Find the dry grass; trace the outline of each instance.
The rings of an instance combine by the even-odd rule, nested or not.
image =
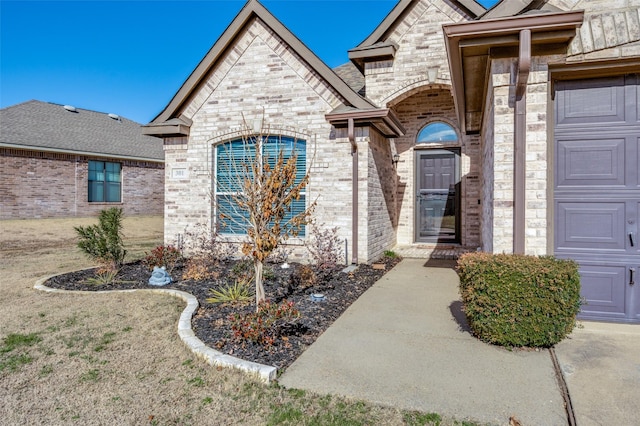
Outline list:
[[[0,418],[3,425],[54,424],[115,424],[122,425],[159,424],[229,425],[236,424],[397,424],[414,423],[420,416],[336,397],[311,395],[304,392],[263,385],[235,371],[215,369],[194,358],[177,336],[176,325],[184,303],[173,298],[147,294],[64,295],[39,292],[33,289],[34,281],[43,276],[91,266],[76,248],[73,226],[95,223],[95,219],[74,219],[0,221],[0,402]],[[125,218],[126,245],[131,255],[139,256],[162,241],[162,219],[155,217]],[[11,338],[19,341],[14,346],[8,345]]]

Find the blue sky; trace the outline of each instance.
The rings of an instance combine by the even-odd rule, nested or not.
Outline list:
[[[0,108],[34,99],[116,114],[146,124],[161,111],[243,6],[246,0],[172,1],[16,1],[0,0]],[[394,6],[398,0],[261,0],[263,4],[331,68],[348,61],[347,50],[356,46],[369,35]],[[481,5],[491,6],[496,0],[480,0]]]

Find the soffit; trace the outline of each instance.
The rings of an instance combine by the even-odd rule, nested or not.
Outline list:
[[[576,12],[548,13],[443,25],[451,70],[454,99],[462,128],[468,133],[476,133],[480,131],[490,71],[490,58],[518,57],[519,35],[522,29],[531,29],[532,56],[566,52],[567,47],[583,20],[583,11]]]

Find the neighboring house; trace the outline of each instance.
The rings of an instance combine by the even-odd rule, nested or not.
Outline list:
[[[350,62],[332,71],[256,0],[247,3],[158,117],[146,126],[145,133],[163,138],[168,172],[165,187],[165,240],[171,241],[189,225],[216,221],[216,154],[241,136],[243,116],[249,124],[264,119],[272,135],[306,140],[307,159],[314,155],[305,202],[317,200],[316,217],[328,226],[338,226],[340,236],[347,240],[353,262],[369,262],[396,246],[433,246],[503,253],[551,254],[579,260],[585,299],[584,317],[627,322],[640,322],[640,285],[633,285],[640,270],[640,172],[640,11],[639,0],[602,1],[598,0],[503,1],[487,11],[472,0],[401,0],[362,43],[349,51]]]
[[[142,134],[141,125],[116,115],[32,100],[0,110],[0,219],[16,219],[91,216],[98,214],[100,210],[114,206],[123,208],[125,215],[162,215],[164,203],[164,158],[162,141]]]

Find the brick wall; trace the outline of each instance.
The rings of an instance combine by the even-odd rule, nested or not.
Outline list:
[[[481,249],[486,252],[494,253],[494,187],[494,134],[495,128],[494,123],[495,106],[493,84],[492,79],[489,79],[484,114],[483,126],[481,131],[482,151],[481,178],[482,195],[481,202],[482,206],[481,225]]]
[[[549,2],[565,10],[585,9],[585,20],[576,37],[570,45],[566,55],[534,57],[527,85],[525,212],[525,253],[538,255],[553,253],[553,116],[554,106],[550,95],[548,63],[589,61],[595,59],[614,58],[640,55],[640,4],[635,0],[593,1],[553,0]],[[483,204],[483,249],[494,252],[511,252],[513,247],[513,89],[514,59],[497,59],[492,61],[492,77],[488,92],[489,102],[486,107],[482,132],[483,144]]]
[[[370,63],[366,64],[365,71],[367,97],[383,106],[389,103],[397,103],[405,94],[423,86],[437,84],[450,84],[450,73],[447,58],[442,25],[446,23],[459,22],[469,18],[460,10],[454,8],[452,3],[445,0],[422,0],[414,5],[389,35],[387,41],[394,42],[398,47],[394,60]]]
[[[160,163],[122,160],[111,160],[122,164],[122,203],[88,203],[88,161],[92,159],[104,161],[104,158],[0,148],[0,219],[15,219],[90,216],[97,215],[100,210],[116,205],[123,207],[125,215],[159,215],[163,213],[164,194],[163,190],[164,172],[164,165]]]
[[[485,181],[493,175],[493,188],[485,187],[484,202],[492,205],[493,214],[485,211],[484,215],[485,220],[493,222],[484,224],[486,239],[492,230],[492,251],[497,253],[513,251],[514,167],[514,109],[513,104],[514,88],[512,84],[513,60],[504,59],[492,61],[492,79],[489,96],[493,101],[483,127],[485,149],[484,164]],[[526,97],[526,123],[525,228],[525,253],[537,255],[547,254],[550,224],[548,218],[549,201],[550,197],[548,152],[549,146],[547,116],[548,102],[548,57],[533,57],[528,82]]]
[[[367,201],[366,223],[367,235],[367,259],[374,260],[382,256],[385,250],[391,249],[396,243],[396,229],[398,221],[397,184],[398,176],[392,162],[393,155],[389,141],[375,130],[371,130],[367,146],[367,187],[366,191]]]
[[[412,244],[415,240],[415,206],[416,200],[415,177],[415,149],[438,148],[446,145],[430,144],[426,146],[416,146],[416,138],[419,131],[430,122],[443,121],[458,129],[458,125],[452,96],[449,87],[436,87],[431,89],[425,88],[404,99],[393,107],[406,130],[406,135],[395,140],[400,159],[397,169],[398,179],[398,203],[400,207],[398,222],[398,244]],[[461,214],[461,244],[468,247],[477,247],[480,243],[480,191],[480,166],[481,162],[479,136],[463,136],[458,144],[445,146],[457,147],[461,148]]]
[[[217,63],[204,83],[185,106],[184,114],[193,120],[189,138],[165,139],[165,151],[167,168],[166,193],[165,240],[172,243],[188,227],[198,223],[211,224],[214,216],[211,193],[213,183],[212,176],[215,145],[241,136],[244,125],[266,129],[270,133],[297,137],[307,141],[307,162],[310,167],[310,180],[307,190],[307,202],[317,201],[314,217],[327,227],[339,227],[338,236],[351,246],[351,208],[352,202],[351,145],[341,129],[333,129],[324,116],[343,103],[342,99],[300,58],[286,46],[283,41],[259,20],[254,20],[238,38],[235,45]],[[362,168],[360,176],[366,186],[368,160],[365,144],[358,158]],[[306,254],[301,241],[289,242],[297,257]],[[362,261],[367,261],[366,234],[361,248]],[[356,128],[359,143],[364,141],[367,136],[362,128]],[[366,233],[366,215],[363,220]]]

